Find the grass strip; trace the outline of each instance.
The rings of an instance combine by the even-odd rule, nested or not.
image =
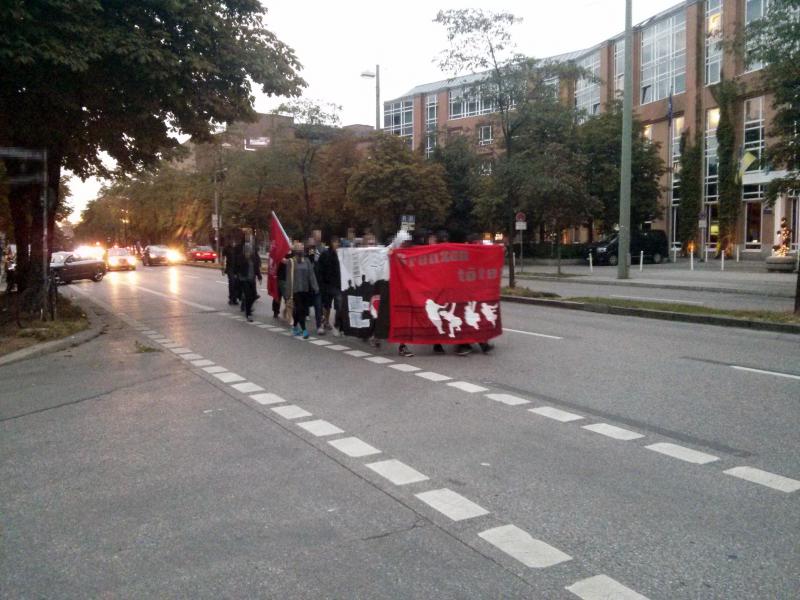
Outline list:
[[[508,287],[503,287],[500,294],[505,295],[516,296],[530,298],[561,298],[558,294],[547,292],[543,292],[529,289],[525,287],[516,287],[512,288]]]
[[[683,304],[652,301],[644,301],[603,297],[573,297],[566,300],[590,304],[663,311],[686,314],[719,316],[751,321],[761,321],[775,323],[800,324],[800,315],[796,315],[791,312],[783,312],[760,310],[733,310]]]
[[[0,306],[4,307],[0,321],[0,356],[32,346],[38,343],[61,339],[83,331],[89,327],[89,322],[83,310],[62,295],[58,296],[57,313],[57,319],[53,321],[44,321],[33,315],[22,314],[20,318],[22,326],[20,328],[12,317],[13,313],[12,303],[16,301],[16,294],[4,296],[0,302]]]

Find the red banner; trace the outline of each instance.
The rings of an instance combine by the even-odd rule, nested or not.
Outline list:
[[[267,287],[269,295],[276,300],[280,299],[281,295],[279,287],[277,274],[278,268],[281,262],[287,255],[291,249],[290,241],[278,219],[273,211],[270,226],[270,241],[268,266]]]
[[[484,342],[502,333],[500,313],[500,283],[503,265],[503,248],[499,246],[468,244],[438,244],[434,245],[397,249],[390,254],[390,324],[389,341],[399,343],[428,344],[444,344]]]

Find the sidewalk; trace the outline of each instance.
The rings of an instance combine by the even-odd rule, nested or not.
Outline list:
[[[557,277],[557,267],[548,265],[526,265],[521,272],[518,268],[516,274],[519,280],[557,281],[561,283],[639,287],[728,293],[786,298],[794,298],[797,278],[797,273],[771,273],[766,271],[762,262],[735,263],[727,260],[723,272],[719,261],[713,260],[706,263],[696,263],[692,272],[688,261],[679,260],[679,262],[656,265],[646,263],[640,273],[638,264],[631,265],[628,280],[617,280],[617,267],[604,266],[596,267],[591,272],[588,265],[562,265],[562,277]],[[508,273],[506,268],[504,272],[507,279]]]

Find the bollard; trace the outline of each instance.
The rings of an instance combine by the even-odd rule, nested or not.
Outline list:
[[[725,256],[726,252],[724,251],[723,250],[721,257],[721,271],[724,271],[725,265]]]
[[[672,248],[673,257],[672,262],[675,263],[677,262],[677,248]]]
[[[740,260],[740,247],[738,244],[736,247],[736,262],[738,263]]]
[[[644,252],[642,251],[640,251],[640,258],[639,271],[641,272],[643,269],[643,260]]]
[[[705,249],[705,253],[704,262],[708,263],[708,260],[709,248],[707,244],[704,249]]]
[[[592,252],[590,252],[588,257],[589,259],[589,265],[590,273],[593,272],[593,256]]]
[[[694,269],[694,252],[692,249],[690,252],[690,270],[693,271]]]

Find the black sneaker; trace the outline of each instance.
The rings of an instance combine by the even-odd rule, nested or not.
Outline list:
[[[413,352],[409,351],[406,345],[405,344],[401,344],[398,349],[399,355],[403,357],[414,357],[415,355]]]
[[[445,350],[441,344],[434,344],[433,349],[434,354],[445,354]]]
[[[494,345],[493,345],[489,343],[479,343],[481,351],[485,354],[487,354],[494,349]]]
[[[246,318],[248,322],[253,322],[253,317],[249,315]]]
[[[456,354],[459,356],[465,356],[470,354],[472,350],[470,346],[466,344],[459,344],[456,350]]]

